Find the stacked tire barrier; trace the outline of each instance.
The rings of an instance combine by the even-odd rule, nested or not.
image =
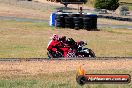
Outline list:
[[[65,26],[65,15],[61,14],[56,14],[55,21],[55,25],[56,27],[60,27],[64,28]]]
[[[73,18],[71,17],[65,17],[65,28],[74,28]]]
[[[69,28],[78,30],[81,29],[85,29],[89,31],[96,30],[97,30],[97,15],[93,15],[83,14],[56,14],[56,16],[55,21],[56,19],[55,24],[56,27]]]
[[[83,18],[81,17],[73,17],[74,25],[74,29],[78,30],[79,29],[83,29]]]
[[[84,25],[84,29],[91,30],[96,30],[97,28],[97,16],[95,15],[84,15],[83,20]]]

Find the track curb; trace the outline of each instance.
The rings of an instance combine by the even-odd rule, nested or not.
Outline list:
[[[83,60],[129,60],[127,59],[132,60],[132,57],[96,57],[94,58],[50,58],[52,59],[46,58],[0,58],[0,61],[71,61],[74,60],[72,61]]]

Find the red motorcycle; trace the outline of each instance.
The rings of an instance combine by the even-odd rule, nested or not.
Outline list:
[[[66,42],[64,44],[63,41],[61,45],[58,45],[57,49],[56,47],[54,51],[52,51],[48,50],[48,54],[47,52],[49,58],[63,58],[61,57],[67,58],[82,57],[96,57],[94,52],[90,49],[88,48],[84,48],[85,44],[86,45],[88,44],[82,41],[78,42],[75,42],[72,38],[68,38]]]

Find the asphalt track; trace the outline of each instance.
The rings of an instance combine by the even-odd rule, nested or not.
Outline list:
[[[24,18],[12,17],[0,16],[0,20],[13,20],[21,22],[47,22],[48,24],[49,20],[42,20],[38,19]],[[97,24],[98,28],[103,28],[107,27],[116,28],[123,28],[132,29],[132,26],[122,25],[118,25],[104,24]]]
[[[56,60],[63,61],[76,60],[74,61],[79,60],[120,60],[124,59],[129,60],[127,59],[132,60],[132,57],[96,57],[94,58],[50,58],[52,59],[46,58],[0,58],[0,61],[51,61]]]

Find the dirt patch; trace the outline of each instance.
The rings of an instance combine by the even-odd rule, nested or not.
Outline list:
[[[47,18],[49,14],[45,14],[45,12],[42,12],[38,10],[27,9],[25,8],[17,7],[10,5],[0,4],[0,16],[6,16],[19,17],[28,18],[32,18],[36,19],[34,18],[39,19],[47,19]]]
[[[64,5],[62,4],[59,3],[61,2],[52,2],[44,0],[33,0],[36,1],[47,4],[51,4],[52,5],[64,7]],[[82,9],[93,9],[93,8],[86,6],[82,4],[83,5],[79,4],[81,5],[75,4],[68,4],[68,7],[78,9],[80,6],[84,8]]]
[[[58,6],[50,4],[51,3],[44,3],[32,1],[32,2],[27,1],[13,0],[12,1],[8,0],[0,0],[0,16],[9,16],[18,17],[27,18],[42,19],[49,19],[49,16]]]
[[[31,2],[18,0],[11,0],[13,1],[7,0],[0,0],[0,16],[7,16],[20,17],[27,18],[42,19],[49,19],[49,15],[53,12],[57,10],[56,9],[60,8],[64,8],[64,5],[59,3],[49,2],[45,0],[35,0]],[[69,8],[78,8],[78,5],[68,5]]]
[[[132,65],[132,60],[76,60],[64,61],[57,60],[53,61],[29,61],[13,62],[0,62],[0,74],[3,75],[19,75],[17,74],[22,75],[34,75],[44,73],[51,73],[60,72],[73,71],[77,70],[77,68],[81,65],[83,65],[84,69],[89,70],[103,70],[114,69],[118,69],[131,70],[132,68],[131,63]]]

